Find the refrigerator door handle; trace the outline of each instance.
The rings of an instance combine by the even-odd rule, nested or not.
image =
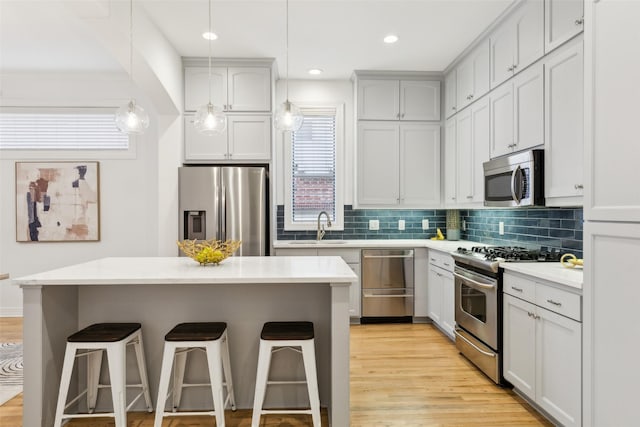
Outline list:
[[[223,241],[227,241],[226,230],[226,186],[222,183],[221,190],[221,195],[220,212],[219,219],[220,217],[219,234],[219,239]]]

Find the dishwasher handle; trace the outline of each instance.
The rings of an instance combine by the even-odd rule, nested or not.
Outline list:
[[[370,259],[374,259],[395,258],[414,258],[413,254],[406,254],[402,255],[363,255],[363,258]]]

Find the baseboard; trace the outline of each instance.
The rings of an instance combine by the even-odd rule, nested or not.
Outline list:
[[[23,311],[22,307],[0,307],[0,317],[23,317]]]

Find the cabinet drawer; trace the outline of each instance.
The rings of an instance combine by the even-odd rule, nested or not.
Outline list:
[[[536,293],[535,300],[537,305],[549,310],[573,319],[579,321],[581,320],[581,299],[580,295],[575,294],[556,288],[545,285],[541,283],[536,283]]]
[[[317,256],[340,256],[346,263],[351,264],[360,264],[360,249],[345,249],[327,248],[317,249]]]
[[[534,281],[521,277],[508,274],[504,274],[503,287],[503,292],[530,302],[534,302],[536,293],[536,285]]]
[[[454,262],[452,257],[447,253],[434,250],[429,250],[429,260],[430,264],[432,264],[451,272],[453,271]]]
[[[316,248],[309,249],[303,248],[291,248],[293,249],[285,248],[279,248],[275,250],[275,255],[278,256],[317,256]]]

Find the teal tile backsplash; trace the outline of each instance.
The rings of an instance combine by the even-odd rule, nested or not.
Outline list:
[[[518,208],[516,209],[488,209],[460,210],[460,218],[466,225],[466,230],[461,230],[461,238],[489,245],[520,245],[543,246],[573,253],[582,258],[583,242],[583,208]],[[370,209],[354,210],[351,205],[344,205],[345,226],[343,231],[333,231],[328,228],[324,239],[425,239],[434,236],[437,227],[446,233],[446,210],[392,210]],[[311,240],[316,238],[316,231],[284,231],[284,205],[279,205],[277,211],[277,239],[282,240]],[[378,219],[380,223],[380,231],[368,231],[369,219]],[[430,226],[429,230],[422,230],[422,219],[429,219]],[[405,231],[397,230],[399,219],[405,219]],[[503,222],[505,234],[499,236],[499,222]]]

